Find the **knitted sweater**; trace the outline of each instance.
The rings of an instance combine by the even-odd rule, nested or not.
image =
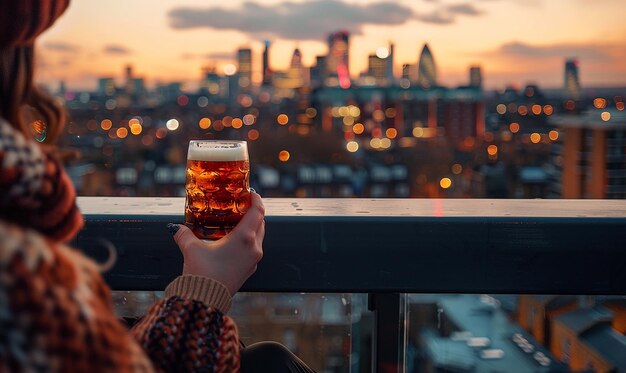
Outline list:
[[[166,288],[165,297],[152,306],[147,314],[129,332],[114,313],[110,291],[103,280],[96,264],[66,244],[82,226],[83,221],[75,203],[74,189],[62,167],[52,154],[33,141],[28,141],[0,118],[0,372],[231,372],[239,370],[239,343],[235,324],[226,314],[232,300],[227,289],[218,282],[207,278],[186,275],[176,279]]]

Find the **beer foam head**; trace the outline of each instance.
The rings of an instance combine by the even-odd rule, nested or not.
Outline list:
[[[248,160],[247,143],[243,141],[217,140],[192,140],[189,144],[187,160],[204,161],[233,161]]]

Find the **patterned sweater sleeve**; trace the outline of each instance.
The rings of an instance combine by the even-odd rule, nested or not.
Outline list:
[[[233,320],[225,315],[231,304],[231,297],[227,289],[220,283],[211,279],[199,276],[183,275],[174,280],[166,289],[164,298],[154,304],[147,314],[131,331],[149,356],[155,366],[165,372],[239,372],[240,359],[239,342],[236,326]]]

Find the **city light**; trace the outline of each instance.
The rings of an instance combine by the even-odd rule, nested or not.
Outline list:
[[[286,150],[281,150],[278,155],[278,159],[282,162],[287,162],[290,158],[290,153]]]
[[[393,139],[397,137],[397,130],[394,128],[388,128],[385,132],[386,136],[390,139]]]
[[[452,165],[451,170],[453,174],[457,175],[461,174],[461,173],[463,169],[461,164],[460,164],[457,163]]]
[[[362,134],[364,131],[364,125],[361,123],[355,123],[352,128],[354,133],[358,135]]]
[[[376,56],[379,58],[384,59],[388,57],[389,57],[390,53],[389,49],[385,47],[381,47],[376,50]]]
[[[305,110],[305,114],[311,119],[316,117],[317,115],[317,110],[314,108],[310,107]]]
[[[549,116],[553,114],[553,109],[552,105],[544,105],[543,109],[544,113],[544,114]]]
[[[497,146],[492,144],[487,147],[487,152],[489,156],[495,156],[498,152],[498,148]]]
[[[203,108],[207,106],[208,106],[209,101],[207,97],[203,96],[199,96],[197,100],[197,106]]]
[[[256,120],[255,116],[251,114],[247,114],[243,116],[243,121],[244,125],[249,126],[254,124]]]
[[[355,141],[349,141],[346,145],[346,149],[350,152],[354,153],[354,152],[358,151],[359,147],[358,143]]]
[[[199,120],[199,126],[200,128],[205,130],[210,128],[211,124],[211,120],[208,118],[204,117]]]
[[[509,128],[510,132],[515,133],[516,133],[520,130],[520,126],[519,123],[515,122],[512,122],[509,126]]]
[[[542,111],[542,109],[541,105],[535,104],[533,106],[532,104],[531,110],[534,115],[540,115]]]
[[[168,130],[173,131],[177,130],[179,128],[180,124],[178,120],[176,119],[170,119],[166,122],[166,126]]]
[[[133,135],[137,135],[141,134],[143,129],[142,125],[137,122],[137,123],[130,124],[130,131]]]
[[[116,130],[116,135],[117,137],[122,139],[127,137],[128,133],[128,131],[125,127],[121,127]]]
[[[506,105],[502,104],[498,104],[496,107],[496,109],[497,113],[501,115],[505,114],[507,109]]]
[[[602,98],[595,98],[593,101],[593,103],[594,107],[598,109],[602,109],[606,108],[607,104],[607,103],[606,99]]]
[[[237,67],[233,64],[228,64],[224,66],[223,70],[225,75],[230,76],[234,75],[236,73],[237,69]]]
[[[624,110],[625,106],[624,102],[620,102],[622,101],[618,102],[615,105],[617,109],[617,110],[622,111]]]
[[[243,126],[243,121],[239,118],[233,118],[232,122],[231,123],[232,128],[239,129]]]
[[[442,189],[446,189],[450,188],[452,184],[452,180],[449,178],[445,177],[441,179],[439,184]]]
[[[611,115],[610,112],[606,111],[605,111],[601,113],[601,119],[606,122],[607,122],[611,119]]]
[[[556,141],[558,139],[559,135],[558,131],[554,130],[551,130],[548,135],[550,140],[552,141]]]
[[[289,119],[287,115],[285,114],[280,114],[277,116],[277,120],[278,124],[282,125],[286,125],[288,123]]]
[[[541,135],[538,133],[532,133],[530,136],[530,141],[535,144],[539,143],[541,140]]]
[[[355,118],[359,117],[360,115],[360,111],[359,107],[352,105],[348,107],[348,111],[349,115]]]
[[[106,131],[110,130],[112,126],[112,121],[109,119],[105,119],[101,121],[100,125],[103,130]]]
[[[386,149],[390,148],[391,144],[391,140],[388,138],[383,138],[381,139],[380,140],[380,148],[385,149]]]
[[[249,140],[251,140],[253,141],[258,139],[259,137],[259,131],[255,129],[251,129],[248,133],[247,135]]]

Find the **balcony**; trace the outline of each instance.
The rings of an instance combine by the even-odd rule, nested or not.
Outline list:
[[[361,359],[371,360],[372,371],[407,372],[407,322],[413,294],[511,294],[626,295],[626,201],[585,200],[321,199],[265,199],[266,223],[265,254],[256,274],[246,283],[242,291],[252,293],[272,293],[279,297],[285,293],[354,294],[356,300],[366,297],[366,307],[372,311],[372,349],[361,349]],[[77,200],[86,218],[86,226],[74,243],[96,259],[104,258],[103,238],[110,241],[118,251],[118,264],[104,276],[113,289],[161,291],[180,271],[182,259],[165,226],[170,222],[182,222],[184,198],[121,198],[82,197]],[[292,314],[293,303],[286,302],[276,317]],[[500,350],[486,349],[486,359]],[[521,333],[515,333],[516,343],[525,340]],[[471,321],[472,315],[456,315]],[[301,303],[295,307],[304,310],[307,304]],[[462,301],[446,299],[442,304]]]

